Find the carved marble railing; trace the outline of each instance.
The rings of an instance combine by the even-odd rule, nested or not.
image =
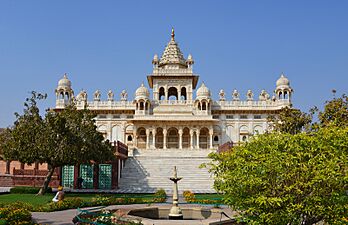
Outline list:
[[[173,68],[173,69],[168,68],[166,69],[158,68],[154,68],[153,70],[153,74],[151,75],[169,75],[167,74],[174,75],[193,75],[193,73],[192,68],[182,69],[177,69]]]
[[[93,110],[108,110],[112,109],[129,110],[135,110],[135,106],[132,101],[91,101],[87,102],[88,109]],[[77,103],[77,108],[83,108],[85,104],[86,103],[82,101]]]
[[[282,108],[286,106],[290,106],[291,102],[287,99],[282,99],[284,100],[268,101],[214,101],[212,108],[214,110],[251,110],[274,109],[278,109]]]
[[[152,101],[152,104],[157,105],[189,105],[189,106],[193,104],[194,101],[190,100],[159,100],[157,101]]]

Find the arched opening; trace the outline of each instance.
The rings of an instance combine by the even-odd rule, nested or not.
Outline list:
[[[240,140],[242,141],[246,141],[248,138],[249,134],[249,130],[247,126],[246,125],[242,125],[240,128]]]
[[[178,100],[178,95],[177,88],[173,87],[170,87],[168,90],[168,100]]]
[[[131,135],[128,135],[127,140],[129,142],[131,142],[133,139]]]
[[[209,132],[210,131],[206,128],[203,128],[200,130],[199,141],[199,147],[202,149],[208,149]]]
[[[141,149],[145,149],[146,147],[146,132],[145,128],[139,128],[137,131],[137,147]]]
[[[140,110],[144,110],[144,102],[140,102],[139,109]]]
[[[263,132],[263,130],[261,126],[258,125],[254,127],[254,131],[253,134],[256,135],[264,133]]]
[[[284,99],[288,99],[288,92],[286,91],[284,91]]]
[[[148,108],[148,102],[146,102],[145,105],[145,109],[147,112]]]
[[[65,92],[65,96],[66,100],[69,100],[70,96],[68,92]]]
[[[64,92],[60,92],[60,99],[64,99]]]
[[[207,103],[206,102],[202,102],[202,110],[207,110],[207,106],[206,105]]]
[[[202,103],[198,102],[198,109],[201,110],[201,104]]]
[[[217,135],[215,135],[213,140],[215,141],[213,142],[218,142],[219,140],[219,139]]]
[[[165,92],[164,87],[161,87],[159,90],[159,98],[157,99],[161,100],[164,100],[165,98]]]
[[[156,133],[156,138],[155,136],[156,141],[155,146],[157,149],[163,149],[163,129],[161,128],[157,128]]]
[[[167,133],[167,144],[168,148],[179,148],[179,137],[178,130],[175,128],[173,127],[169,129]]]
[[[183,130],[182,139],[182,146],[185,150],[185,148],[189,148],[190,146],[190,131],[186,126]]]
[[[180,100],[187,100],[187,97],[186,88],[184,87],[181,88],[181,93]]]
[[[279,99],[282,99],[282,92],[280,91],[278,95]]]

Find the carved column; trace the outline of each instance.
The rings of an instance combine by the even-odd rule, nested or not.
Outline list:
[[[179,134],[179,149],[182,149],[182,139],[183,131],[181,127],[178,132]]]
[[[176,100],[181,100],[181,86],[179,86],[177,90],[178,95],[178,99]]]
[[[194,133],[193,130],[190,130],[190,148],[192,151],[193,147],[193,137]]]
[[[213,149],[213,131],[212,127],[209,131],[210,145],[210,149]]]
[[[156,149],[156,141],[155,143],[156,140],[155,136],[156,138],[156,129],[154,129],[152,130],[153,138],[153,148]]]
[[[149,137],[150,133],[149,129],[146,129],[146,149],[149,149]]]
[[[167,130],[165,127],[163,130],[163,149],[167,149]]]
[[[166,85],[165,90],[165,100],[168,100],[168,87]]]
[[[199,149],[199,140],[200,132],[198,129],[196,132],[196,140],[197,138],[196,148]]]

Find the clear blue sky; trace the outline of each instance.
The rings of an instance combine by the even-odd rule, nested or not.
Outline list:
[[[316,1],[283,1],[279,0],[269,1],[228,0],[222,1],[81,1],[74,0],[44,1],[23,1],[1,0],[0,8],[0,127],[10,126],[15,118],[13,112],[22,112],[23,103],[31,90],[47,93],[48,98],[41,108],[53,107],[55,103],[54,89],[65,71],[72,82],[76,94],[83,88],[87,90],[90,97],[96,89],[101,89],[103,99],[110,88],[114,91],[117,98],[122,89],[127,89],[130,97],[141,83],[152,70],[151,60],[156,52],[160,56],[170,37],[171,26],[175,28],[177,41],[186,58],[190,52],[195,60],[194,70],[211,90],[215,99],[220,89],[224,89],[230,100],[232,89],[237,88],[243,97],[248,89],[252,89],[257,97],[262,88],[270,92],[274,90],[276,81],[282,71],[287,75],[295,92],[293,98],[294,106],[306,111],[313,105],[322,107],[324,101],[332,97],[331,89],[337,89],[337,96],[347,92],[348,70],[348,1]]]

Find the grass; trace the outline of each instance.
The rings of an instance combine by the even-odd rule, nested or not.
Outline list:
[[[223,198],[223,196],[219,194],[195,194],[195,196],[197,199],[201,199],[214,200],[219,200]]]
[[[34,206],[35,207],[46,205],[48,203],[50,203],[55,195],[55,193],[50,193],[52,194],[46,194],[42,196],[38,196],[34,194],[4,194],[0,195],[0,203],[6,203],[4,204],[16,202],[18,201],[28,203]],[[146,194],[142,195],[138,194],[90,194],[70,193],[66,193],[65,198],[66,199],[76,197],[78,197],[82,199],[87,202],[93,201],[92,200],[92,198],[99,196],[103,196],[107,197],[114,196],[114,197],[135,198],[139,197],[148,198],[154,197],[153,194]]]

